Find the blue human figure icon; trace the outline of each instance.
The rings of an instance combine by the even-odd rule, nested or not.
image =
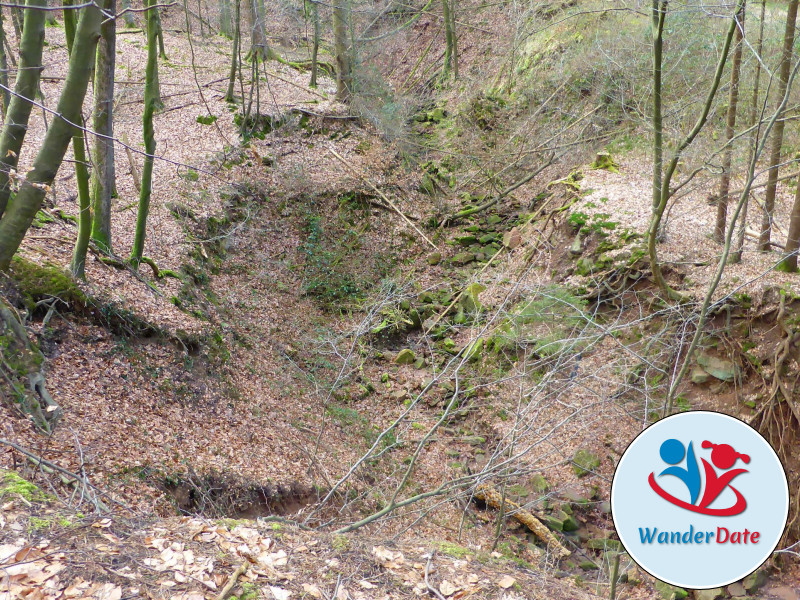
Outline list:
[[[699,495],[701,486],[700,470],[694,452],[692,443],[690,442],[687,451],[684,447],[683,443],[676,439],[668,439],[661,444],[660,451],[660,457],[668,464],[673,465],[662,471],[659,476],[668,475],[672,475],[677,477],[683,481],[687,487],[691,498],[690,503],[694,505]],[[677,466],[686,456],[686,468]]]

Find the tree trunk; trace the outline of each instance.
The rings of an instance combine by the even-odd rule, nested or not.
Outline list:
[[[336,99],[342,102],[348,101],[352,95],[353,87],[351,53],[350,44],[348,38],[348,33],[350,18],[350,11],[349,0],[334,0],[333,11],[333,21],[337,87]]]
[[[156,30],[157,24],[155,16],[157,9],[152,7],[158,0],[150,0],[151,9],[147,11],[148,43],[148,56],[146,66],[144,97],[145,101],[143,119],[143,136],[145,144],[145,157],[142,174],[142,180],[134,241],[130,261],[135,269],[142,262],[152,185],[152,177],[154,157],[156,146],[154,135],[153,118],[158,100],[154,84],[158,69],[156,39]]]
[[[750,162],[757,150],[757,133],[755,127],[759,112],[759,91],[761,68],[761,62],[756,59],[753,91],[750,110],[749,123],[751,130],[749,137],[750,152],[749,156]],[[733,264],[739,263],[742,258],[747,219],[748,199],[745,199],[742,209],[734,247],[730,257],[729,262]],[[761,7],[759,32],[756,44],[756,55],[762,57],[766,0],[761,0]]]
[[[443,21],[445,32],[445,40],[446,42],[443,67],[441,79],[443,82],[448,81],[452,72],[456,80],[458,76],[457,55],[457,45],[455,29],[454,4],[454,0],[442,0],[443,17]]]
[[[131,12],[125,12],[123,16],[124,22],[126,28],[136,28],[137,24],[134,18],[134,14]],[[122,4],[123,10],[130,9],[131,7],[131,0],[122,0]]]
[[[234,34],[234,29],[232,25],[231,4],[231,0],[219,0],[219,22],[220,32],[227,37],[232,38]]]
[[[320,21],[318,0],[309,0],[312,8],[313,32],[313,42],[311,56],[312,65],[311,66],[311,74],[310,87],[317,88],[318,62],[318,56],[320,37]]]
[[[691,131],[680,141],[665,170],[654,168],[653,203],[650,225],[648,231],[648,252],[653,279],[664,294],[675,301],[684,298],[669,286],[663,276],[657,253],[657,241],[664,212],[671,196],[670,183],[683,153],[693,142],[705,126],[720,84],[737,25],[737,17],[744,0],[739,0],[731,20],[717,64],[712,82],[702,107],[702,111]],[[653,122],[655,135],[654,148],[654,164],[663,165],[663,126],[661,110],[661,77],[664,21],[667,7],[667,0],[663,0],[657,5],[658,0],[654,0],[653,8],[654,30],[654,76],[654,111]]]
[[[739,83],[743,44],[743,37],[746,9],[744,1],[738,17],[740,23],[736,30],[736,45],[734,50],[731,74],[727,115],[725,137],[726,146],[723,157],[723,171],[720,181],[720,186],[717,201],[717,215],[713,238],[718,244],[724,241],[727,223],[727,211],[729,200],[731,166],[733,153],[733,140],[736,122],[739,90]]]
[[[84,133],[83,129],[76,127],[72,139],[78,195],[79,212],[78,219],[78,234],[70,266],[71,273],[74,277],[82,279],[85,277],[85,264],[92,226],[91,201],[89,187],[89,173],[86,155]],[[68,52],[71,56],[75,36],[77,15],[76,10],[64,10],[64,25]],[[64,6],[72,6],[74,0],[64,0]],[[83,125],[83,115],[79,124]]]
[[[16,169],[19,155],[26,133],[32,106],[32,101],[38,89],[42,66],[42,54],[45,30],[44,25],[44,11],[36,9],[44,5],[45,0],[26,0],[24,34],[20,41],[20,54],[14,93],[10,102],[0,140],[0,217],[2,217],[7,206],[11,191],[10,171]]]
[[[785,256],[775,269],[792,273],[798,271],[798,264],[797,253],[800,248],[800,184],[798,184],[796,189],[787,238],[786,244],[784,248]],[[798,170],[798,177],[800,177],[800,170]]]
[[[235,22],[233,25],[233,44],[231,66],[229,76],[228,86],[225,98],[227,102],[235,102],[234,88],[237,71],[237,65],[239,57],[240,31],[240,6],[241,0],[236,0],[235,11]]]
[[[20,9],[18,5],[11,7],[12,21],[15,32],[17,43],[19,46],[21,43],[23,27],[23,14],[22,9]]]
[[[6,38],[4,27],[4,21],[2,11],[2,7],[0,7],[0,83],[3,87],[1,96],[2,100],[2,113],[4,120],[10,103],[10,93],[8,90],[9,85],[8,74],[8,63],[5,50]]]
[[[758,245],[760,251],[769,251],[771,238],[771,231],[780,161],[785,123],[779,114],[779,119],[775,124],[768,166],[769,167],[767,185],[765,193],[765,210]],[[784,96],[789,77],[793,53],[793,48],[798,7],[798,0],[789,0],[784,37],[777,94],[779,98]]]
[[[57,26],[56,11],[52,10],[48,10],[46,13],[46,25],[51,26]],[[50,8],[54,8],[57,4],[57,0],[51,0],[49,4],[50,4]]]
[[[108,19],[101,25],[101,38],[97,45],[94,90],[93,129],[96,133],[93,155],[92,189],[93,211],[92,238],[102,250],[111,254],[112,248],[111,223],[111,205],[115,190],[115,168],[113,132],[114,79],[116,56],[116,19]],[[101,6],[105,12],[113,15],[116,11],[116,0],[102,0]]]
[[[90,5],[83,9],[69,63],[68,72],[56,110],[61,117],[55,118],[49,128],[33,163],[33,168],[27,174],[14,200],[0,221],[0,270],[7,270],[14,255],[40,207],[46,193],[55,177],[74,132],[74,124],[79,123],[83,102],[91,75],[96,47],[100,32],[101,12],[97,6]],[[26,22],[26,29],[31,22]]]
[[[272,59],[272,52],[267,39],[265,24],[265,19],[259,0],[246,0],[250,14],[251,32],[251,47],[247,57],[248,60],[264,61]]]

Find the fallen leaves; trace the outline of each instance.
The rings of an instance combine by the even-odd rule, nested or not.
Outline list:
[[[511,587],[516,583],[516,579],[509,575],[504,575],[496,584],[503,589],[507,589]]]

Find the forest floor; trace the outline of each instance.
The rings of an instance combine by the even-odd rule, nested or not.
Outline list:
[[[541,185],[523,186],[497,210],[451,228],[423,227],[431,216],[459,205],[446,194],[434,201],[420,190],[425,175],[403,165],[399,148],[333,100],[334,82],[325,77],[317,90],[308,89],[308,74],[274,62],[266,64],[265,130],[242,144],[232,110],[224,100],[229,41],[213,36],[192,45],[183,35],[166,33],[168,59],[159,65],[164,108],[156,117],[157,155],[146,253],[161,268],[183,272],[184,280],[116,269],[91,256],[82,290],[89,300],[60,302],[46,326],[39,315],[29,323],[47,358],[48,387],[65,414],[53,436],[43,437],[11,408],[2,405],[3,438],[98,486],[67,485],[37,470],[9,445],[0,448],[0,573],[0,598],[214,598],[241,564],[247,565],[234,590],[240,598],[444,598],[607,598],[612,552],[586,547],[588,540],[615,540],[606,500],[617,457],[651,418],[664,382],[647,370],[642,377],[646,400],[625,398],[637,362],[619,349],[638,350],[650,339],[669,345],[661,320],[640,318],[652,308],[653,292],[634,259],[649,215],[647,163],[635,155],[618,157],[619,173],[585,167],[578,194],[563,186],[553,198],[569,207],[543,223],[527,221]],[[485,468],[514,445],[525,450],[507,494],[544,517],[573,518],[579,529],[560,538],[574,556],[560,564],[518,522],[508,521],[496,542],[496,511],[462,498],[376,523],[362,532],[338,535],[297,527],[296,523],[350,522],[382,508],[422,437],[440,418],[448,387],[463,383],[473,387],[472,400],[423,448],[413,481],[419,491]],[[573,330],[596,341],[563,353],[551,366],[557,396],[525,397],[520,385],[534,372],[492,358],[451,369],[448,356],[485,337],[496,324],[453,326],[434,343],[417,329],[371,333],[384,322],[408,318],[403,302],[435,319],[472,282],[485,286],[479,299],[488,312],[503,316],[525,298],[538,298],[569,327],[547,318],[526,335],[559,341]],[[142,33],[124,33],[118,40],[116,135],[129,141],[133,159],[117,151],[118,196],[113,205],[113,246],[125,257],[132,241],[138,196],[133,175],[141,164],[140,101],[145,49]],[[684,289],[700,295],[712,274],[719,248],[706,237],[711,212],[698,191],[673,208],[661,254]],[[75,231],[74,174],[66,161],[46,206],[11,271],[23,285],[32,265],[59,270],[69,263]],[[396,454],[350,482],[349,495],[314,518],[314,505],[433,380],[438,383],[396,434]],[[775,289],[794,289],[796,277],[770,271],[771,258],[748,248],[746,262],[728,270],[718,294],[748,294],[754,306],[775,304]],[[565,312],[549,303],[554,285],[585,290],[590,298],[601,274],[624,263],[642,286],[619,308],[589,301]],[[753,412],[741,399],[756,388],[713,382],[688,386],[685,395],[692,408],[721,408],[746,418]],[[62,29],[49,27],[43,97],[55,97],[67,63]],[[751,589],[753,598],[800,599],[798,565],[769,571],[767,587]],[[662,597],[651,578],[623,559],[619,599]],[[46,121],[38,112],[27,135],[31,141],[43,136]],[[387,203],[384,194],[432,240],[435,249]],[[578,220],[590,225],[579,250],[572,253]],[[398,364],[396,358],[410,348],[421,362]],[[37,483],[33,488],[13,478],[13,471]],[[473,237],[490,236],[478,249]],[[597,335],[605,327],[623,335]],[[612,259],[600,259],[606,242]]]

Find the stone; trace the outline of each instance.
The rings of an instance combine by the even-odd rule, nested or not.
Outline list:
[[[746,591],[752,594],[764,585],[767,581],[766,575],[762,569],[758,569],[746,577],[742,582],[742,584]]]
[[[588,474],[592,471],[600,466],[600,458],[590,451],[583,449],[579,449],[572,458],[573,466],[573,470],[578,477],[582,477]]]
[[[434,266],[440,263],[442,258],[441,253],[437,251],[438,252],[433,252],[429,254],[426,260],[429,265]]]
[[[600,512],[607,515],[611,513],[611,507],[610,502],[606,501],[602,501],[600,505]]]
[[[577,505],[581,507],[587,507],[590,501],[586,494],[583,493],[578,487],[570,486],[563,490],[560,494],[561,497],[574,505]]]
[[[467,286],[464,291],[459,300],[460,304],[466,312],[471,313],[481,312],[482,306],[479,300],[479,295],[488,288],[480,283],[475,282]]]
[[[494,225],[498,224],[502,222],[502,218],[500,216],[496,215],[490,215],[487,219],[487,223],[490,225]]]
[[[498,235],[495,233],[489,233],[480,237],[478,240],[481,245],[485,245],[489,244],[497,239]]]
[[[688,592],[684,589],[673,586],[660,581],[656,581],[654,586],[655,588],[664,600],[681,600],[688,597]]]
[[[737,597],[746,596],[746,591],[740,581],[727,586],[727,592],[733,597]]]
[[[724,592],[723,588],[712,588],[714,589],[698,590],[694,590],[694,598],[697,600],[717,600],[724,597]]]
[[[475,235],[467,235],[465,236],[456,237],[455,240],[458,244],[465,246],[469,246],[474,244],[478,241]]]
[[[618,551],[622,551],[622,545],[620,541],[611,539],[601,538],[595,538],[587,540],[586,547],[594,550],[611,551],[611,550]]]
[[[577,234],[570,248],[570,253],[575,256],[580,255],[583,251],[582,240],[580,234]]]
[[[397,355],[394,360],[395,364],[405,365],[409,365],[414,363],[416,359],[415,353],[409,349],[402,349]]]
[[[729,382],[734,380],[737,374],[737,370],[736,366],[731,360],[718,358],[704,352],[697,354],[697,363],[708,373],[712,376],[721,381]]]
[[[461,439],[463,442],[469,445],[474,446],[480,446],[486,444],[486,439],[483,437],[475,435],[476,436],[467,436]]]
[[[588,561],[582,561],[578,566],[583,570],[587,571],[592,570],[596,570],[599,568],[594,562],[590,561],[586,560]]]
[[[702,384],[709,380],[710,375],[703,368],[697,365],[692,368],[690,376],[690,380],[695,384]]]
[[[503,237],[503,245],[505,246],[510,250],[512,250],[519,246],[522,242],[521,235],[517,227],[513,227],[510,231],[506,232]]]
[[[470,252],[463,252],[459,253],[452,257],[451,262],[455,265],[459,266],[463,266],[472,262],[475,261],[475,255]]]
[[[536,474],[531,477],[528,486],[533,490],[538,493],[546,493],[549,489],[549,485],[546,479],[540,474]]]
[[[797,589],[786,586],[780,586],[776,587],[771,587],[764,591],[771,597],[781,600],[800,600],[800,593]]]
[[[415,360],[413,364],[416,369],[423,369],[425,366],[425,359],[422,357],[420,357]]]

